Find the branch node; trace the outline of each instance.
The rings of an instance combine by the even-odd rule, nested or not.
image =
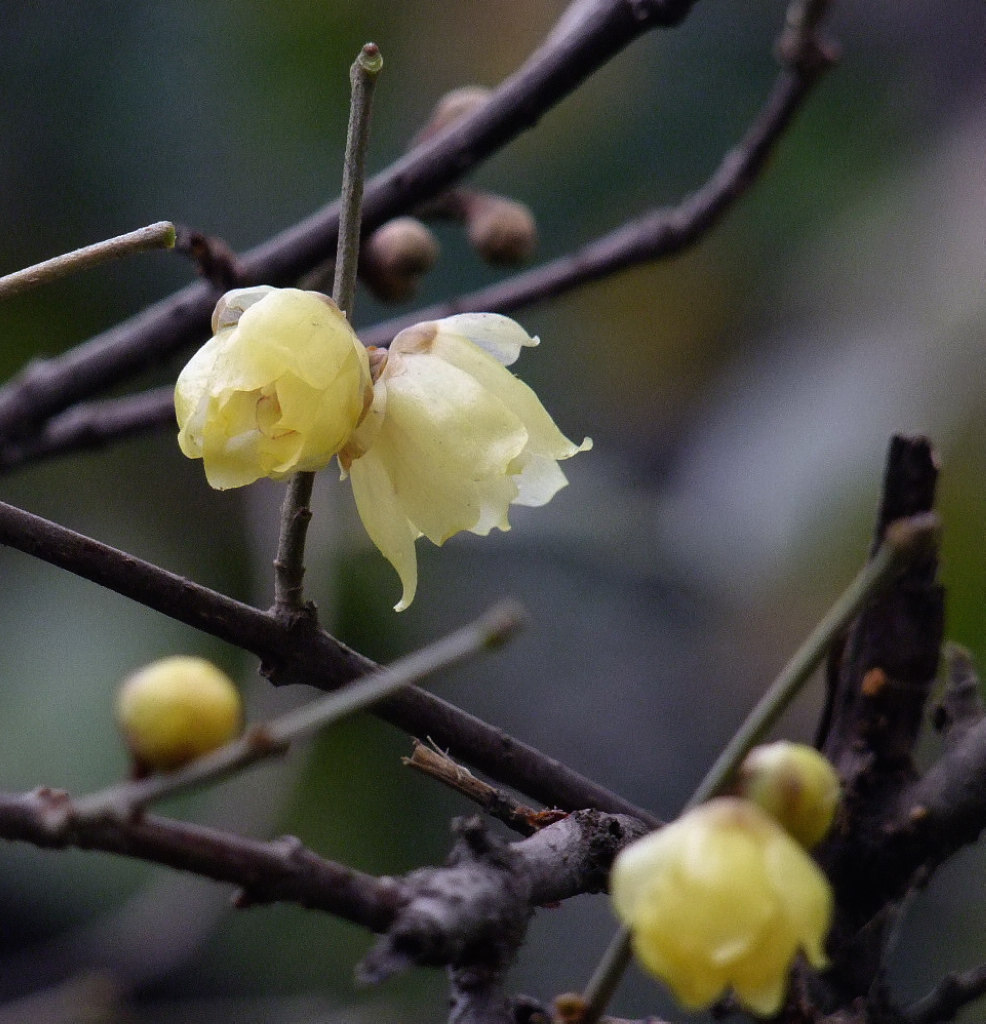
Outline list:
[[[221,239],[203,233],[183,225],[179,225],[176,231],[175,250],[191,259],[196,265],[198,273],[218,290],[225,293],[243,283],[245,274],[233,250]]]

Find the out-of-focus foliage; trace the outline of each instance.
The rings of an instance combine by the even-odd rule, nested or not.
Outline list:
[[[571,487],[499,538],[459,538],[421,553],[423,588],[413,608],[396,620],[390,569],[357,530],[350,497],[329,472],[319,478],[309,581],[327,623],[371,657],[391,657],[511,592],[529,604],[535,627],[502,654],[451,673],[439,685],[457,702],[664,814],[673,814],[729,730],[863,557],[889,433],[927,430],[941,446],[950,634],[986,660],[985,393],[980,384],[986,351],[983,5],[877,2],[839,8],[832,30],[844,53],[780,147],[761,184],[699,249],[514,315],[543,341],[529,378],[568,436],[593,435],[597,448],[570,468]],[[537,44],[565,4],[434,0],[419,3],[99,2],[4,5],[0,52],[0,271],[166,217],[247,247],[334,197],[339,182],[351,59],[369,38],[384,52],[370,155],[373,169],[395,159],[444,91],[468,83],[495,85]],[[311,997],[317,1011],[282,1002],[261,1019],[304,1020],[352,1001],[351,967],[370,939],[324,917],[284,907],[227,914],[221,890],[100,856],[53,854],[13,846],[0,851],[1,991],[17,995],[85,970],[108,968],[137,983],[147,1021],[215,1019],[213,999]],[[641,39],[474,177],[528,204],[538,217],[542,259],[561,254],[651,206],[672,203],[697,186],[742,134],[769,89],[783,3],[698,5],[681,28]],[[0,785],[11,790],[46,783],[84,792],[122,775],[126,757],[112,735],[111,694],[118,679],[145,661],[179,651],[209,655],[254,692],[253,712],[302,694],[270,695],[248,658],[21,555],[1,551]],[[3,497],[247,600],[267,602],[280,487],[263,481],[244,494],[214,494],[168,435],[49,464],[4,479]],[[261,835],[292,830],[325,855],[388,874],[443,857],[449,817],[468,808],[399,767],[406,739],[362,719],[335,730],[277,774],[266,768],[191,804],[199,814]],[[6,377],[30,358],[61,352],[191,279],[177,255],[152,254],[85,274],[0,306],[0,367]],[[603,902],[586,899],[539,917],[515,982],[539,997],[581,985],[613,927]],[[442,977],[422,974],[367,995],[375,1019],[443,1019]],[[447,224],[438,230],[444,253],[420,296],[424,302],[495,279]],[[915,995],[961,958],[962,927],[949,927],[947,941],[904,943],[899,962]],[[652,986],[628,987],[619,1011],[660,1012]],[[954,904],[944,878],[918,913],[925,923]],[[818,692],[804,698],[786,731],[808,732]],[[361,293],[356,325],[388,313]],[[174,381],[179,363],[145,374],[139,386]],[[983,869],[970,856],[961,885]]]

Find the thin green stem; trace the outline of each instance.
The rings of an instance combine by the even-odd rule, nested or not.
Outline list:
[[[718,757],[684,807],[683,813],[710,799],[725,787],[749,750],[764,737],[822,662],[834,640],[845,630],[869,600],[913,558],[935,541],[938,530],[937,516],[927,513],[892,523],[882,544],[787,663]],[[631,931],[625,924],[616,933],[584,991],[585,1006],[580,1024],[597,1024],[631,960]]]
[[[365,157],[368,140],[373,87],[383,62],[376,44],[369,43],[364,46],[351,68],[350,77],[352,86],[349,125],[342,181],[341,208],[333,298],[340,309],[352,320],[358,259],[362,199],[365,176]],[[280,533],[275,561],[275,595],[273,613],[287,619],[300,614],[304,611],[304,555],[308,528],[311,518],[310,502],[314,483],[314,473],[302,472],[294,475],[290,480],[281,510]]]
[[[506,602],[496,606],[465,627],[353,683],[343,690],[327,695],[265,723],[253,724],[242,737],[172,772],[114,786],[76,801],[69,812],[78,821],[106,818],[125,819],[151,803],[232,774],[257,761],[284,753],[292,742],[358,711],[365,709],[407,687],[425,676],[504,642],[524,623],[523,611],[514,603]]]
[[[0,277],[0,300],[8,298],[33,288],[120,257],[143,251],[174,247],[176,235],[175,226],[169,221],[161,221],[122,235],[99,242],[58,256],[30,267]]]

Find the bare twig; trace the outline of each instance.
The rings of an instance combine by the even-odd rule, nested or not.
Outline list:
[[[392,919],[399,900],[398,888],[392,880],[380,879],[319,858],[296,839],[285,837],[269,842],[240,837],[224,831],[149,815],[131,821],[96,820],[74,824],[68,812],[72,799],[65,793],[43,789],[27,794],[0,794],[0,832],[5,839],[25,841],[44,848],[79,848],[105,851],[169,866],[244,888],[251,903],[288,901],[329,912],[374,931],[383,930]]]
[[[726,154],[717,169],[703,186],[676,206],[652,210],[569,254],[488,287],[385,322],[360,332],[365,344],[384,347],[404,328],[425,320],[438,319],[461,312],[486,311],[505,313],[557,296],[630,267],[676,255],[705,236],[750,188],[821,74],[822,68],[809,78],[786,69],[781,72],[766,103],[740,143]]]
[[[121,257],[144,251],[174,247],[176,237],[175,227],[171,222],[162,221],[113,238],[96,243],[53,258],[25,269],[0,277],[0,300],[14,296],[28,290]]]
[[[349,648],[307,620],[284,623],[268,613],[232,599],[116,549],[0,501],[0,542],[70,571],[166,615],[257,655],[274,684],[302,683],[328,691],[379,667]],[[567,810],[588,807],[635,816],[656,827],[656,817],[556,760],[426,691],[413,687],[380,703],[373,713],[413,736],[426,736],[487,775],[548,805]]]
[[[969,1003],[986,995],[986,965],[982,965],[964,972],[949,974],[928,994],[904,1010],[902,1016],[904,1024],[944,1024],[955,1019],[961,1009]]]
[[[0,794],[0,837],[45,848],[99,850],[153,862],[240,887],[239,906],[287,901],[325,911],[387,937],[365,964],[364,976],[378,979],[412,964],[457,965],[476,948],[494,949],[490,942],[509,944],[521,937],[532,908],[603,888],[614,855],[645,831],[637,819],[588,811],[578,812],[524,840],[505,845],[486,835],[478,821],[459,824],[460,846],[448,867],[422,868],[403,878],[378,878],[321,858],[292,836],[265,842],[198,825],[147,815],[134,819],[77,819],[72,812],[72,798],[64,792],[43,789],[27,794]],[[515,923],[510,933],[501,929],[507,917]]]
[[[486,783],[432,744],[426,744],[414,739],[412,755],[401,759],[405,765],[440,782],[476,803],[489,815],[523,835],[529,835],[565,816],[565,812],[554,810],[538,810],[521,804],[509,794]]]

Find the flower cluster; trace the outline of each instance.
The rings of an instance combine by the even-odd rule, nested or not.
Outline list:
[[[243,486],[263,477],[282,479],[295,472],[323,469],[348,438],[369,399],[370,377],[367,353],[340,310],[328,297],[315,292],[261,286],[230,291],[220,299],[212,318],[213,337],[192,357],[177,379],[175,394],[179,447],[188,458],[202,458],[208,483],[218,489]]]
[[[557,463],[591,447],[588,439],[578,446],[562,435],[532,390],[507,370],[523,348],[538,343],[510,318],[493,314],[466,314],[417,325],[398,334],[387,352],[377,349],[370,358],[338,308],[319,293],[265,287],[233,290],[220,301],[213,318],[214,336],[192,359],[179,376],[175,396],[181,450],[191,458],[203,458],[208,482],[218,488],[241,486],[262,477],[280,479],[294,471],[322,469],[336,454],[352,485],[358,511],[371,539],[397,570],[404,590],[396,610],[406,609],[414,597],[417,581],[415,539],[423,535],[438,545],[462,530],[484,535],[494,528],[509,529],[509,505],[544,505],[567,482]]]
[[[824,875],[811,858],[769,815],[747,800],[723,796],[691,810],[676,821],[630,845],[616,858],[609,881],[615,912],[631,930],[634,952],[643,966],[667,984],[683,1006],[693,1009],[709,1006],[731,987],[740,1003],[759,1015],[771,1015],[779,1009],[785,995],[790,967],[800,950],[816,969],[826,966],[824,946],[832,915],[832,892]]]

